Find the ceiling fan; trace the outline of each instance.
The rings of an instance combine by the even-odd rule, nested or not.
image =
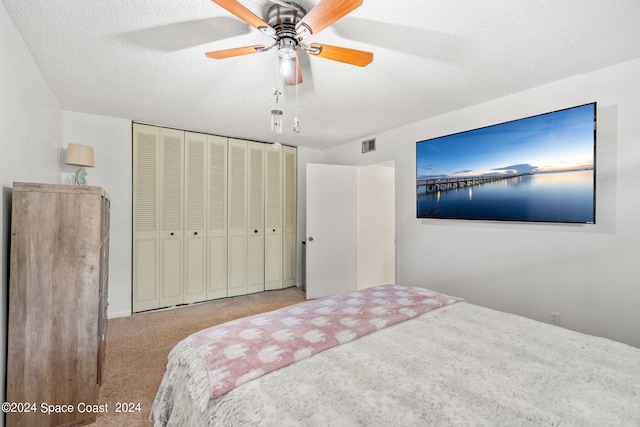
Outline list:
[[[267,51],[277,46],[278,57],[282,58],[280,71],[284,78],[287,85],[296,85],[302,83],[298,54],[300,48],[310,55],[363,67],[372,62],[374,53],[324,44],[313,43],[308,45],[302,42],[303,38],[312,34],[316,34],[362,5],[363,0],[322,0],[308,13],[301,7],[293,2],[278,0],[268,0],[273,4],[267,11],[266,22],[235,0],[211,0],[246,23],[275,40],[271,46],[257,45],[207,52],[205,56],[215,59],[221,59]]]

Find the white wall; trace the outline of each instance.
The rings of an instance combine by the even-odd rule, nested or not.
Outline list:
[[[86,144],[94,147],[95,168],[87,168],[88,173],[87,180],[89,185],[103,187],[111,196],[110,230],[109,295],[108,317],[115,317],[131,315],[131,241],[132,219],[132,124],[131,120],[64,111],[64,148],[70,143]],[[72,175],[68,172],[73,172],[78,168],[62,164],[65,180]]]
[[[62,142],[62,110],[3,5],[0,5],[0,83],[0,153],[0,185],[2,189],[0,201],[0,285],[2,290],[0,294],[0,377],[3,385],[0,389],[0,401],[4,401],[6,372],[6,344],[8,289],[11,193],[12,183],[21,181],[57,183],[59,171],[59,153]],[[0,425],[4,425],[4,417],[0,415]]]
[[[640,78],[640,59],[559,81],[523,92],[375,135],[377,146],[376,157],[396,159],[399,284],[425,287],[463,297],[470,302],[548,322],[550,311],[560,313],[562,325],[567,328],[624,342],[640,347],[640,278],[636,266],[640,257],[640,196]],[[417,141],[582,104],[598,101],[597,162],[597,201],[595,225],[572,225],[440,220],[416,220],[415,145]],[[363,164],[363,156],[359,140],[325,151],[325,163]]]

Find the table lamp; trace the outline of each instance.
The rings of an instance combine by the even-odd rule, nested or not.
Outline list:
[[[75,174],[75,185],[87,185],[86,176],[87,176],[86,167],[94,167],[94,156],[93,147],[85,145],[69,143],[68,146],[66,164],[79,166],[81,167]]]

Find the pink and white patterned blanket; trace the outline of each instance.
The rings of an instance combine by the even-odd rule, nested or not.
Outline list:
[[[185,339],[185,343],[195,349],[203,359],[207,367],[210,384],[210,399],[215,398],[246,382],[335,346],[343,344],[380,329],[417,316],[431,310],[460,301],[461,299],[420,288],[391,285],[382,285],[347,294],[302,303],[270,312],[243,318],[202,330]]]

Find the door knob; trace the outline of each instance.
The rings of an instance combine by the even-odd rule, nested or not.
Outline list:
[[[174,236],[175,233],[172,231],[170,232],[170,236]]]
[[[314,237],[310,237],[306,240],[311,241],[315,240],[312,238]]]
[[[199,233],[196,231],[195,230],[193,234],[196,235]]]

